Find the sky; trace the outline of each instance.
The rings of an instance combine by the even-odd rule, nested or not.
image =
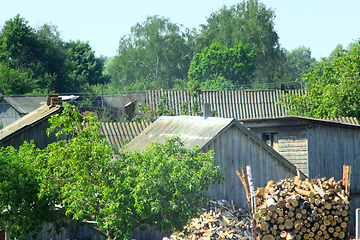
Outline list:
[[[31,27],[37,28],[44,24],[52,24],[57,26],[64,41],[73,40],[89,41],[92,48],[97,56],[103,55],[109,57],[116,55],[120,37],[130,33],[130,28],[137,23],[145,21],[148,16],[158,15],[162,17],[169,18],[171,22],[181,24],[188,28],[198,28],[200,24],[205,24],[207,16],[224,6],[231,6],[243,0],[119,0],[28,0],[0,0],[0,29],[5,22],[18,14],[26,20]],[[259,0],[268,8],[275,10],[275,29],[280,37],[279,41],[282,47],[290,51],[301,46],[309,47],[313,57],[319,60],[323,57],[327,57],[338,44],[342,44],[345,48],[351,43],[360,38],[360,16],[358,12],[360,8],[360,0]]]

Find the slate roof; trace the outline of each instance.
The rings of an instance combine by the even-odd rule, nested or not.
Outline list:
[[[259,90],[253,91],[247,90],[245,91],[202,91],[197,99],[201,104],[210,103],[211,109],[215,109],[218,113],[217,117],[241,119],[266,118],[286,116],[287,114],[286,110],[276,103],[281,101],[280,96],[288,94],[287,93],[304,95],[306,90]],[[191,106],[193,106],[194,102],[190,95],[190,91],[160,90],[146,91],[146,104],[150,105],[153,109],[157,109],[157,104],[163,94],[166,94],[166,98],[168,103],[167,107],[173,108],[175,115],[181,115],[181,106],[188,101],[190,105],[187,110],[191,111]]]
[[[279,120],[285,120],[286,122],[283,121],[282,124],[290,125],[303,124],[309,122],[314,122],[331,125],[335,125],[345,127],[360,128],[360,126],[356,118],[351,117],[341,118],[322,119],[316,118],[307,117],[299,116],[294,116],[290,115],[288,116],[272,118],[247,119],[246,119],[239,121],[244,124],[246,127],[251,126],[248,124],[253,123],[258,123],[273,122]]]
[[[180,135],[185,144],[188,148],[196,146],[203,147],[225,128],[237,120],[230,118],[222,118],[212,117],[205,119],[203,117],[195,116],[177,116],[171,117],[165,116],[161,116],[132,141],[127,146],[130,151],[135,150],[143,151],[152,142],[164,142],[166,138]]]
[[[138,135],[146,128],[151,124],[148,122],[107,122],[101,124],[101,130],[102,132],[105,136],[112,146],[117,146],[115,147],[121,148],[125,145],[127,140],[130,141],[136,137]]]
[[[8,103],[22,115],[25,114],[29,113],[35,110],[41,106],[46,103],[47,97],[47,95],[41,96],[34,96],[21,95],[17,96],[3,96],[3,99]],[[78,97],[79,96],[75,96],[71,95],[72,96],[59,96],[61,97],[63,101],[71,102],[77,99]]]
[[[23,95],[25,96],[4,96],[4,100],[10,104],[13,107],[21,114],[26,114],[31,112],[35,110],[40,107],[42,102],[46,102],[47,96],[27,96]]]

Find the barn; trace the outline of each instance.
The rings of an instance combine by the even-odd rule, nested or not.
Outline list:
[[[127,145],[128,151],[142,151],[153,142],[164,142],[167,137],[178,136],[185,142],[185,146],[190,148],[198,146],[205,152],[213,150],[216,163],[219,166],[225,177],[225,181],[223,185],[213,185],[209,190],[209,194],[217,198],[222,199],[233,200],[236,204],[247,205],[246,196],[244,188],[237,175],[236,171],[248,165],[252,168],[254,183],[255,187],[264,187],[270,179],[276,181],[285,178],[296,176],[296,167],[241,124],[236,119],[230,118],[222,118],[210,117],[206,118],[195,116],[176,116],[172,117],[162,116],[153,123]]]
[[[45,148],[48,144],[52,142],[57,141],[57,139],[54,135],[49,137],[46,134],[46,129],[51,126],[48,120],[52,115],[56,114],[61,113],[63,109],[63,105],[53,105],[49,106],[45,104],[46,105],[41,106],[35,110],[12,123],[0,130],[0,147],[12,146],[16,148],[23,144],[24,141],[31,142],[29,141],[34,141],[35,145],[40,148]]]
[[[351,170],[350,189],[352,210],[350,227],[354,227],[355,209],[360,207],[360,126],[355,118],[348,118],[329,120],[295,116],[286,116],[284,117],[262,119],[252,119],[242,120],[242,124],[253,132],[258,138],[262,138],[265,141],[283,156],[291,162],[310,178],[317,178],[324,177],[328,178],[335,177],[336,180],[341,180],[343,165],[351,165]]]

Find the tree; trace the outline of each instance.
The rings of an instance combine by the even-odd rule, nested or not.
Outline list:
[[[200,53],[195,54],[191,63],[189,71],[189,84],[191,85],[200,84],[206,81],[208,85],[210,80],[218,79],[219,75],[234,85],[244,85],[249,84],[250,80],[253,75],[254,69],[252,62],[254,56],[253,51],[250,50],[248,45],[244,45],[240,42],[236,44],[233,48],[229,48],[222,46],[220,42],[215,42],[208,47],[207,47]]]
[[[183,33],[179,24],[171,23],[169,19],[157,16],[153,16],[147,18],[144,22],[134,25],[131,29],[131,34],[121,37],[119,45],[118,53],[106,67],[106,70],[112,78],[111,82],[117,89],[121,89],[139,81],[151,82],[156,83],[156,88],[161,88],[168,89],[173,87],[175,79],[186,79],[188,70],[192,56],[193,51],[189,42],[192,41],[191,32],[186,29]]]
[[[24,19],[18,15],[13,19],[7,20],[3,28],[0,32],[0,62],[2,63],[0,76],[1,82],[0,91],[14,93],[11,91],[20,91],[15,93],[24,93],[31,92],[38,89],[38,83],[37,78],[42,65],[40,63],[36,58],[35,54],[39,51],[40,45],[37,39],[35,30],[29,27]],[[17,80],[24,80],[25,87],[21,87],[21,82],[17,82]],[[14,79],[16,74],[22,75],[17,78]]]
[[[4,28],[0,32],[0,91],[6,94],[44,94],[51,93],[88,92],[91,85],[107,82],[102,76],[104,60],[95,57],[88,42],[72,41],[64,43],[56,26],[45,24],[36,30],[28,26],[28,22],[18,14],[16,17],[5,22]]]
[[[311,52],[310,48],[307,48],[303,46],[302,46],[290,51],[285,51],[286,57],[291,70],[293,79],[299,79],[301,75],[301,74],[305,74],[309,72],[309,68],[313,67],[315,65],[316,59],[311,57]]]
[[[102,73],[104,65],[104,59],[96,58],[95,53],[91,48],[89,42],[75,41],[71,40],[65,43],[65,48],[67,49],[69,56],[69,60],[71,61],[70,78],[69,82],[71,85],[71,87],[68,86],[68,91],[78,91],[86,85],[105,84],[105,78],[103,78]]]
[[[349,50],[343,50],[338,52],[338,56],[330,62],[323,61],[316,64],[315,67],[310,69],[309,73],[303,75],[302,80],[305,81],[308,90],[307,94],[303,96],[293,95],[289,95],[291,101],[285,105],[288,109],[290,114],[304,116],[319,118],[350,117],[360,117],[360,62],[360,41],[356,41]]]
[[[120,154],[117,149],[112,148],[101,133],[99,123],[91,116],[83,118],[75,108],[67,105],[61,115],[56,115],[51,118],[51,127],[47,133],[56,132],[57,137],[63,134],[73,137],[69,140],[52,143],[36,159],[36,163],[41,172],[38,180],[41,184],[40,196],[49,195],[61,203],[68,218],[74,219],[79,221],[96,220],[100,228],[105,231],[109,237],[119,237],[123,239],[130,239],[133,229],[148,224],[159,230],[174,228],[181,228],[192,217],[198,212],[206,197],[204,193],[210,184],[223,180],[219,169],[215,165],[211,152],[203,153],[199,148],[189,149],[185,148],[179,137],[167,140],[164,144],[154,144],[142,153],[124,151]]]
[[[256,0],[244,0],[240,3],[232,6],[228,8],[225,6],[210,15],[207,19],[207,23],[201,26],[200,32],[197,39],[197,51],[201,52],[205,47],[209,47],[214,42],[221,42],[224,47],[232,48],[240,41],[244,44],[248,44],[255,54],[254,58],[255,74],[253,82],[266,83],[279,81],[284,77],[280,73],[285,66],[285,57],[279,43],[279,38],[274,27],[274,21],[275,15],[274,11]]]
[[[40,197],[40,185],[37,179],[40,173],[34,164],[38,155],[40,154],[40,150],[36,148],[34,144],[25,142],[18,150],[12,147],[1,148],[0,153],[0,229],[5,225],[11,239],[17,238],[24,239],[29,236],[36,238],[42,227],[43,222],[54,223],[58,233],[60,232],[60,228],[63,224],[63,218],[64,214],[63,209],[56,207],[54,200],[50,195],[45,194]]]

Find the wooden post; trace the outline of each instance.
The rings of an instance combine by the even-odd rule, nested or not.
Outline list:
[[[356,222],[355,229],[356,233],[355,231],[355,238],[356,240],[360,239],[360,208],[357,208],[356,211],[356,217],[355,222]]]
[[[255,220],[255,216],[254,216],[256,208],[255,195],[254,187],[251,170],[251,166],[246,166],[246,171],[249,187],[251,199],[251,205],[252,221],[253,239],[256,239],[257,235],[255,231],[256,222]]]
[[[250,212],[252,211],[251,203],[251,199],[249,185],[247,176],[245,172],[245,168],[243,166],[241,169],[242,173],[242,175],[240,174],[238,170],[236,170],[236,172],[242,183],[246,192],[246,196],[248,205]]]
[[[351,166],[345,165],[343,165],[343,179],[342,177],[343,184],[345,187],[345,191],[348,195],[350,192],[350,182],[351,170]]]

